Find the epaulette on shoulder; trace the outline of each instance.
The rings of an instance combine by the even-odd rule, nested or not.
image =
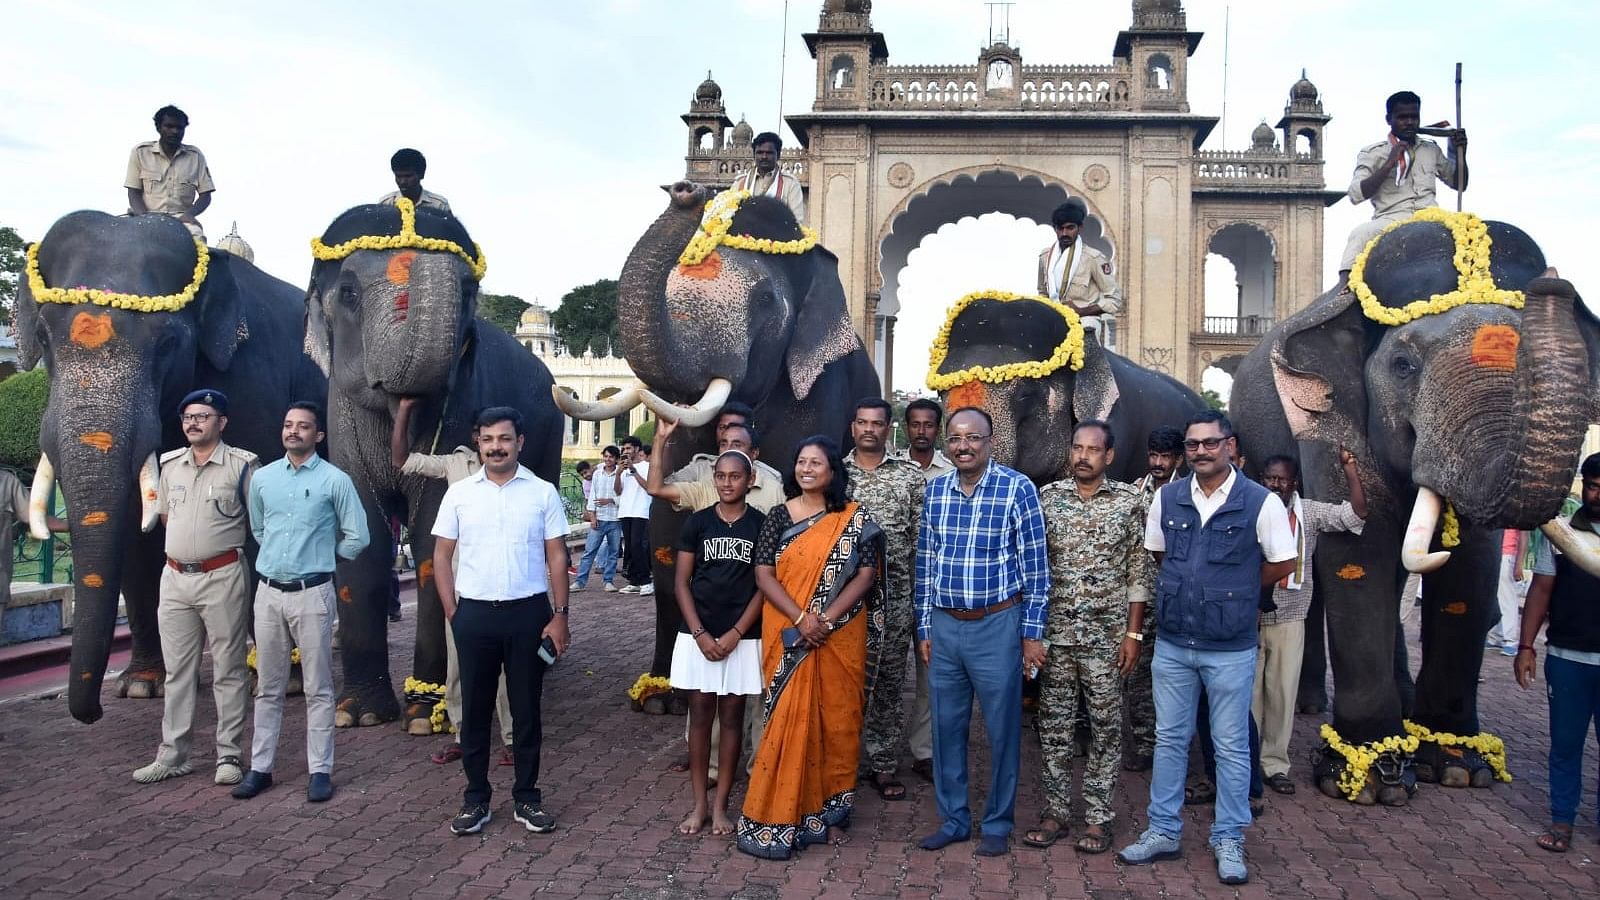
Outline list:
[[[1384,139],[1365,146],[1360,151],[1364,153],[1373,150],[1383,148],[1388,146],[1388,140]]]
[[[160,464],[164,465],[180,458],[189,451],[189,447],[181,447],[161,454],[158,458]]]
[[[259,464],[259,456],[253,452],[237,447],[228,444],[226,448],[230,455],[241,460],[247,464]]]

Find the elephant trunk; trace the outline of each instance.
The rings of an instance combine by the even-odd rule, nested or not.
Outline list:
[[[1570,283],[1557,277],[1553,268],[1527,286],[1522,316],[1517,364],[1523,374],[1524,422],[1521,445],[1511,447],[1511,464],[1495,523],[1506,528],[1533,529],[1548,520],[1557,510],[1570,489],[1572,469],[1589,422],[1594,418],[1588,361],[1575,318],[1576,292]]]
[[[707,191],[689,181],[673,185],[669,205],[636,243],[625,263],[618,283],[617,314],[622,350],[634,372],[649,386],[681,396],[691,396],[703,389],[705,383],[694,383],[692,367],[683,365],[685,357],[675,345],[673,322],[666,312],[666,288],[668,276],[676,268],[679,257],[698,227]]]

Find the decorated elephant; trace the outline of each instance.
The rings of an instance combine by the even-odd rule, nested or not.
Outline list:
[[[762,458],[785,473],[791,466],[791,451],[801,438],[822,432],[850,446],[848,427],[857,399],[881,396],[881,386],[850,319],[835,256],[817,243],[815,233],[801,227],[783,202],[742,192],[724,192],[708,204],[705,188],[685,181],[672,186],[668,207],[640,238],[626,260],[619,282],[617,312],[623,353],[641,383],[602,403],[583,404],[557,394],[569,416],[594,420],[610,419],[643,402],[656,414],[684,425],[662,458],[651,462],[673,472],[696,452],[716,449],[710,424],[725,401],[741,401],[755,410]],[[673,597],[670,552],[683,518],[659,502],[652,510],[651,539],[655,554],[657,622],[652,675],[667,675],[679,614]]]
[[[980,407],[993,419],[993,459],[1025,474],[1038,485],[1070,477],[1067,453],[1077,421],[1099,418],[1110,423],[1119,452],[1107,474],[1118,481],[1134,481],[1147,471],[1145,443],[1151,430],[1161,426],[1179,427],[1206,404],[1196,393],[1173,378],[1145,368],[1101,347],[1092,336],[1086,336],[1074,310],[1042,297],[985,291],[968,295],[952,306],[931,352],[928,386],[942,392],[948,408]]]
[[[391,462],[389,439],[400,396],[420,398],[412,422],[411,449],[426,453],[448,453],[459,445],[471,445],[472,418],[488,406],[510,406],[523,413],[525,441],[520,462],[540,477],[558,484],[563,420],[550,399],[553,380],[545,366],[507,334],[474,315],[485,258],[454,216],[401,199],[394,205],[362,205],[340,214],[312,246],[316,260],[306,296],[305,348],[329,378],[328,430],[332,461],[352,477],[361,495],[373,536],[388,535],[391,514],[408,523],[418,567],[417,638],[404,715],[411,734],[432,734],[431,713],[442,694],[446,673],[445,622],[432,574],[433,521],[447,485],[442,480],[400,475]],[[379,724],[401,715],[388,671],[386,631],[393,547],[380,536],[356,560],[338,562],[340,643],[345,678],[335,717],[339,727]]]
[[[17,337],[24,367],[43,359],[51,381],[40,437],[43,452],[34,483],[34,498],[48,498],[57,472],[69,511],[75,578],[74,616],[68,703],[72,716],[87,723],[101,718],[100,693],[121,597],[125,599],[132,636],[132,658],[118,682],[118,695],[147,698],[161,695],[164,670],[155,616],[163,545],[155,494],[158,451],[185,445],[176,406],[199,385],[219,389],[232,399],[226,440],[269,461],[281,456],[280,428],[284,409],[295,399],[323,400],[327,380],[302,351],[302,292],[225,252],[209,249],[168,216],[117,217],[86,210],[63,216],[29,252],[17,302]],[[36,535],[44,532],[43,506],[36,503],[32,524]]]
[[[1485,635],[1495,620],[1500,528],[1535,529],[1553,516],[1570,487],[1584,431],[1595,418],[1596,379],[1600,371],[1600,326],[1576,301],[1573,287],[1550,272],[1535,241],[1512,225],[1430,208],[1374,239],[1352,269],[1346,288],[1333,289],[1278,325],[1238,368],[1233,395],[1234,419],[1247,460],[1260,461],[1275,453],[1298,453],[1307,495],[1334,501],[1347,495],[1336,448],[1347,447],[1356,455],[1370,509],[1362,535],[1324,534],[1316,551],[1317,592],[1324,603],[1336,692],[1333,719],[1313,775],[1324,792],[1364,803],[1404,804],[1418,780],[1481,787],[1506,776],[1502,743],[1479,726],[1477,686]],[[1396,663],[1398,597],[1408,571],[1423,572],[1422,665],[1411,699],[1402,660]]]

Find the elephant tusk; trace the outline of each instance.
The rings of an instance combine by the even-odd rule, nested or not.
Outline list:
[[[611,397],[595,401],[581,401],[559,386],[553,385],[552,392],[556,405],[566,415],[574,419],[586,421],[600,421],[618,417],[639,405],[641,386],[635,385],[623,389]]]
[[[659,418],[674,422],[681,426],[693,428],[702,426],[713,420],[719,413],[731,394],[732,386],[729,380],[722,378],[713,378],[708,383],[701,397],[693,406],[684,407],[668,403],[650,391],[644,389],[640,393],[641,401]]]
[[[159,521],[158,489],[159,466],[157,453],[152,450],[139,470],[139,485],[141,509],[141,531],[150,532]]]
[[[32,485],[28,509],[30,532],[33,538],[40,541],[50,540],[51,535],[47,522],[48,508],[53,499],[55,480],[53,468],[47,456],[41,453]],[[6,548],[6,552],[10,552],[10,548]]]
[[[1416,573],[1428,573],[1436,570],[1445,564],[1451,556],[1449,551],[1428,552],[1442,509],[1442,501],[1438,494],[1428,488],[1419,486],[1411,517],[1404,536],[1401,554],[1402,562],[1406,570]]]
[[[1568,519],[1557,517],[1540,526],[1540,530],[1544,533],[1554,547],[1584,571],[1592,576],[1600,578],[1600,537],[1592,533],[1584,533],[1572,528]]]

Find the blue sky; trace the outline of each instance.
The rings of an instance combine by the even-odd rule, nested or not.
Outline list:
[[[121,180],[130,146],[153,137],[150,113],[172,101],[192,116],[188,140],[206,151],[219,191],[204,219],[213,240],[236,220],[265,271],[304,284],[311,263],[306,242],[342,210],[393,189],[386,159],[399,145],[417,146],[430,158],[427,186],[447,196],[490,258],[484,289],[555,303],[571,287],[618,273],[624,255],[664,203],[658,186],[682,175],[686,133],[678,118],[709,67],[722,85],[729,114],[763,129],[777,121],[781,56],[788,53],[783,104],[788,113],[810,108],[815,69],[798,35],[815,27],[820,0],[791,1],[785,42],[783,0],[598,0],[576,3],[281,2],[276,4],[4,2],[0,14],[8,26],[7,75],[0,87],[0,166],[9,176],[0,219],[33,239],[74,208],[122,209]],[[1195,112],[1222,114],[1223,13],[1230,9],[1227,121],[1206,149],[1243,148],[1258,121],[1277,122],[1290,85],[1306,67],[1331,115],[1326,152],[1329,186],[1343,188],[1357,148],[1383,136],[1382,99],[1402,86],[1423,94],[1425,120],[1451,117],[1452,63],[1464,61],[1473,181],[1467,208],[1524,226],[1566,277],[1599,296],[1600,265],[1583,238],[1600,195],[1600,78],[1582,50],[1600,29],[1600,4],[1523,0],[1513,8],[1461,2],[1329,2],[1317,5],[1251,1],[1187,3],[1189,28],[1207,33],[1190,65],[1190,101]],[[1031,288],[1039,232],[1021,223],[984,220],[933,235],[905,273],[895,381],[901,386],[922,381],[926,343],[941,319],[951,279]],[[986,43],[988,10],[979,0],[878,0],[872,14],[895,63],[965,63]],[[1012,40],[1028,62],[1106,63],[1117,32],[1130,21],[1129,4],[1022,0],[1012,10]],[[1349,227],[1369,213],[1344,203],[1327,212],[1328,266],[1332,267]]]

